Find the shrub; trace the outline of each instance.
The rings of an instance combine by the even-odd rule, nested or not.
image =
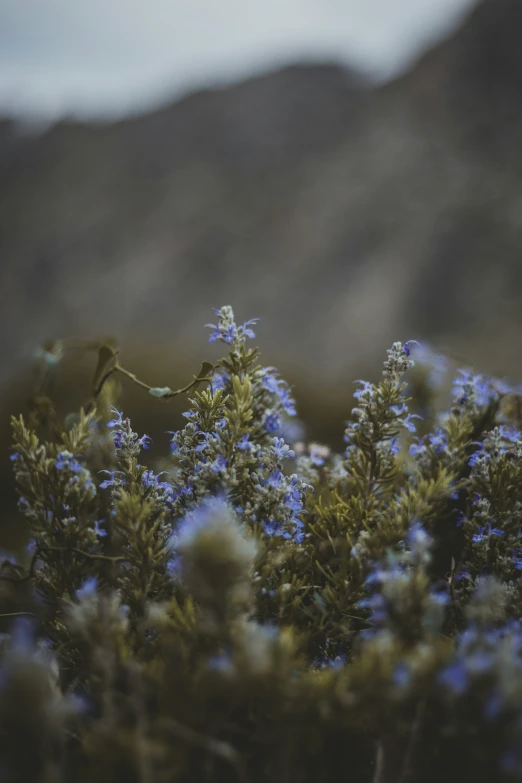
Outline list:
[[[345,779],[377,783],[522,780],[522,436],[518,430],[519,392],[504,383],[462,369],[455,377],[448,409],[435,405],[447,367],[445,360],[414,342],[392,344],[379,383],[357,381],[356,404],[345,430],[345,451],[338,455],[322,444],[295,442],[293,392],[273,367],[259,366],[252,320],[237,326],[230,306],[218,310],[209,341],[223,343],[227,353],[214,365],[206,364],[185,391],[191,395],[184,428],[171,434],[171,452],[159,473],[140,463],[151,439],[133,431],[130,420],[116,409],[110,375],[119,370],[164,401],[178,392],[148,387],[120,366],[115,350],[102,346],[92,399],[85,411],[55,426],[46,440],[20,417],[13,420],[12,462],[20,496],[18,504],[32,531],[25,560],[4,555],[0,570],[4,597],[30,584],[32,599],[26,611],[3,613],[11,628],[3,637],[0,686],[0,779],[7,782],[172,781],[318,782]]]

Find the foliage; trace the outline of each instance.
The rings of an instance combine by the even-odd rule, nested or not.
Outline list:
[[[301,783],[338,780],[339,772],[357,782],[522,780],[522,437],[518,428],[519,393],[504,383],[462,369],[455,378],[449,405],[441,406],[447,361],[412,341],[392,344],[379,383],[358,382],[342,455],[316,443],[284,442],[296,413],[292,391],[273,367],[260,366],[258,350],[249,346],[255,321],[237,325],[230,306],[217,311],[209,341],[224,344],[227,353],[213,365],[206,363],[185,390],[150,387],[120,366],[115,349],[102,345],[88,411],[60,422],[56,415],[45,439],[38,431],[42,422],[13,419],[12,464],[31,537],[25,561],[4,554],[0,577],[7,591],[32,586],[28,610],[3,615],[10,628],[2,640],[0,697],[0,780],[39,783],[210,781]],[[160,473],[140,463],[151,439],[133,431],[130,420],[114,408],[116,387],[106,382],[118,371],[162,399],[187,391],[192,394],[184,428],[171,434],[171,452]]]

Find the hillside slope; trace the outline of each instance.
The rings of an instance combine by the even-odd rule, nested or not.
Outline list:
[[[522,56],[517,33],[521,28],[522,6],[517,0],[485,0],[451,39],[431,51],[406,76],[376,90],[356,75],[333,65],[290,67],[227,89],[199,92],[151,114],[112,124],[60,123],[41,136],[21,142],[7,122],[0,125],[0,348],[4,381],[14,373],[14,357],[26,357],[44,337],[113,333],[136,360],[146,355],[152,368],[160,355],[173,364],[192,351],[205,356],[203,324],[209,320],[211,306],[233,303],[240,318],[261,316],[260,341],[272,361],[316,389],[333,384],[336,389],[371,365],[393,338],[426,337],[468,356],[492,372],[517,372],[522,314],[521,230],[522,226]]]

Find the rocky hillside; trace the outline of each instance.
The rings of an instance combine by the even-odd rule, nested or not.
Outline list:
[[[394,338],[426,337],[476,361],[493,373],[519,372],[519,339],[522,322],[522,50],[519,45],[522,5],[518,0],[485,0],[452,38],[429,53],[406,75],[382,88],[374,88],[356,75],[333,65],[292,67],[222,90],[199,92],[151,114],[112,124],[61,123],[36,138],[22,137],[8,121],[0,125],[0,377],[5,384],[38,343],[48,336],[113,334],[119,337],[131,361],[145,361],[159,383],[170,382],[183,358],[193,351],[208,356],[202,324],[211,319],[210,306],[233,303],[240,318],[261,316],[261,345],[272,362],[310,389],[340,385],[362,373]]]

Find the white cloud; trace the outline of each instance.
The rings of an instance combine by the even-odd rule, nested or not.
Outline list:
[[[475,0],[264,0],[91,0],[3,0],[0,9],[0,109],[23,112],[29,111],[51,115],[67,112],[113,114],[150,105],[164,96],[173,95],[194,86],[226,80],[298,59],[340,60],[363,68],[383,78],[402,68],[427,42],[442,35]]]

